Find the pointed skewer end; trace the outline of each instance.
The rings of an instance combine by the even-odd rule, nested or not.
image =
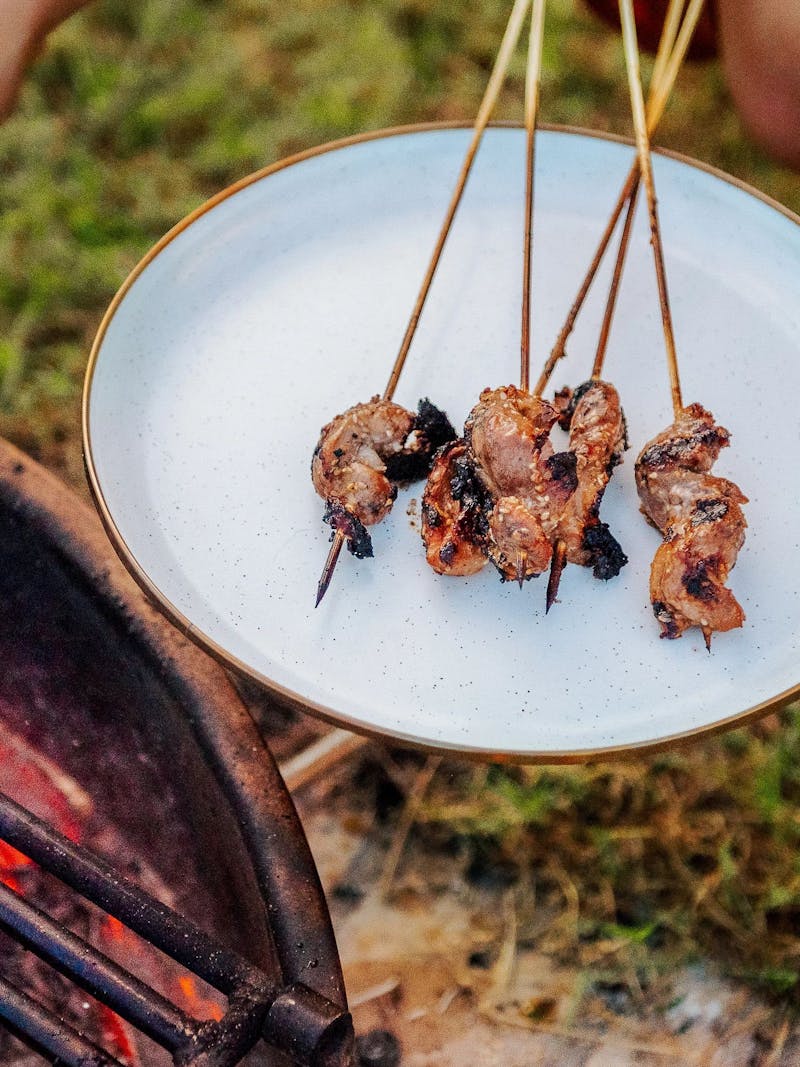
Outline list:
[[[563,540],[559,540],[554,547],[546,594],[546,615],[556,601],[561,577],[566,563],[566,545]]]
[[[703,632],[704,639],[707,651],[710,655],[711,649],[711,643],[712,635],[713,631],[704,629]]]
[[[516,559],[515,572],[516,580],[520,589],[522,589],[525,581],[526,563],[526,556],[524,552],[518,550]]]
[[[321,576],[318,583],[315,605],[316,609],[321,602],[330,585],[337,562],[343,545],[345,540],[345,535],[341,530],[337,530],[334,535],[330,550],[326,559]]]

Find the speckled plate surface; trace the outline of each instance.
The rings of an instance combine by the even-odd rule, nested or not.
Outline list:
[[[698,631],[673,642],[660,640],[648,600],[648,572],[660,536],[641,519],[631,473],[640,445],[672,420],[646,220],[640,210],[609,351],[606,375],[619,385],[632,444],[607,493],[603,513],[631,560],[618,578],[602,584],[581,568],[566,568],[557,605],[544,617],[545,579],[502,586],[490,567],[473,579],[443,579],[426,568],[417,527],[421,485],[400,494],[390,519],[373,530],[375,558],[359,562],[344,553],[326,599],[315,612],[313,595],[329,542],[309,476],[310,456],[322,424],[338,411],[383,390],[470,134],[451,127],[394,131],[316,150],[244,180],[183,222],[152,251],[119,293],[100,328],[87,376],[84,416],[89,476],[108,529],[131,570],[171,617],[207,648],[285,697],[339,724],[428,746],[518,760],[565,760],[653,745],[728,725],[784,702],[800,689],[800,299],[800,229],[797,219],[721,176],[682,160],[661,156],[655,162],[685,401],[702,401],[734,435],[714,472],[735,479],[750,498],[748,538],[730,583],[748,614],[743,630],[717,636],[709,656]],[[518,128],[492,128],[479,156],[395,399],[410,406],[428,395],[460,425],[483,387],[518,381],[524,135]],[[544,131],[537,155],[533,350],[532,367],[542,366],[633,157],[627,144],[568,131]],[[553,384],[577,384],[588,376],[608,272],[593,293]]]

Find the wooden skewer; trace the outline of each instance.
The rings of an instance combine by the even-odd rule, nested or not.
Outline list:
[[[639,182],[639,173],[630,195],[629,199],[613,273],[599,336],[595,357],[592,369],[592,380],[599,380],[601,376],[620,283],[623,270],[638,198]]]
[[[517,549],[515,564],[515,572],[517,583],[520,589],[522,589],[524,585],[527,557],[527,553],[520,549]]]
[[[556,363],[564,354],[566,341],[615,229],[621,212],[627,199],[628,206],[591,376],[595,380],[600,378],[634,216],[640,178],[638,157],[630,172],[592,264],[568,319],[537,383],[537,394],[541,395]],[[653,69],[650,98],[648,102],[648,121],[654,129],[661,116],[694,28],[694,23],[684,22],[684,35],[677,40],[686,0],[670,0]],[[561,578],[566,562],[566,544],[559,539],[554,546],[546,594],[546,614],[556,601]],[[693,0],[697,9],[695,23],[704,0]]]
[[[535,150],[535,136],[538,114],[545,7],[545,0],[534,0],[526,72],[525,103],[526,155],[526,177],[523,267],[520,387],[524,390],[529,390],[530,370],[531,297]],[[546,598],[546,614],[555,601],[560,580],[566,560],[566,544],[560,539],[554,546]],[[520,551],[517,556],[516,569],[519,588],[523,588],[525,571],[525,555]],[[541,396],[541,389],[537,388],[534,395]]]
[[[664,74],[671,53],[674,48],[685,6],[687,0],[671,0],[664,21],[651,76],[651,89],[658,85]]]
[[[675,417],[679,416],[683,408],[677,358],[658,214],[656,194],[640,76],[635,20],[631,0],[619,0],[623,41],[639,160],[647,197],[651,236],[667,358],[672,404]],[[712,631],[702,627],[706,648],[710,654]]]
[[[383,395],[384,400],[392,400],[409,351],[449,233],[483,135],[496,105],[512,56],[517,44],[531,0],[515,0],[498,53],[497,57],[476,117],[472,138],[465,157],[438,237]],[[315,607],[319,605],[330,585],[345,539],[344,532],[336,530],[318,583]]]
[[[545,0],[533,0],[525,87],[526,170],[525,212],[524,231],[521,339],[520,368],[520,388],[527,391],[529,387],[530,367],[531,290],[532,262],[535,149],[535,135],[539,106],[541,66],[545,9]]]
[[[648,131],[652,133],[654,126],[651,116],[654,111],[662,112],[678,70],[684,57],[703,7],[704,0],[691,0],[678,41],[671,56],[662,47],[668,36],[668,25],[674,21],[673,8],[679,18],[685,0],[672,0],[668,14],[653,72],[648,103]],[[641,175],[637,156],[635,165],[637,178],[630,195],[597,347],[591,378],[598,380],[601,376],[620,283],[629,243]],[[677,26],[670,26],[670,32],[674,41]]]
[[[469,146],[438,238],[384,393],[384,399],[392,399],[417,327],[426,300],[479,146],[484,132],[493,112],[524,22],[531,0],[515,0],[498,55],[476,118],[472,140]]]
[[[648,101],[647,114],[648,131],[652,135],[660,121],[703,8],[704,0],[691,0],[671,53],[659,63],[659,57],[668,53],[669,34],[683,0],[671,0],[660,44]],[[543,392],[557,363],[564,357],[566,343],[573,329],[626,204],[638,189],[640,178],[640,165],[638,155],[632,165],[583,281],[541,374],[535,388],[537,394]],[[663,71],[657,83],[654,75]]]
[[[315,604],[315,608],[318,607],[328,589],[345,540],[345,534],[340,530],[335,530],[331,545],[318,583]]]
[[[566,543],[559,539],[556,543],[554,547],[546,593],[546,615],[556,600],[561,577],[566,563]]]
[[[683,407],[677,359],[658,214],[656,193],[650,153],[650,147],[639,66],[638,46],[632,0],[619,0],[623,42],[639,161],[647,197],[651,236],[666,350],[673,409],[677,418]]]
[[[631,194],[632,190],[638,179],[638,162],[632,168],[621,191],[617,203],[607,224],[578,293],[534,388],[535,395],[541,395],[546,387],[557,363],[564,357],[566,342],[571,334],[578,316],[587,296],[614,232],[623,209]]]
[[[652,81],[652,89],[648,101],[648,133],[652,135],[662,115],[693,36],[704,6],[705,0],[689,0],[685,16],[673,48],[664,62],[663,69],[659,69],[657,58]],[[653,121],[650,114],[652,109]]]

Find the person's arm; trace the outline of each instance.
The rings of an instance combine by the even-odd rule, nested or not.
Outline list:
[[[71,14],[86,4],[90,0],[0,0],[0,120],[6,117],[12,110],[27,67],[37,54],[48,33]]]
[[[774,158],[800,169],[800,0],[717,0],[722,58],[730,90],[743,122],[753,136]]]

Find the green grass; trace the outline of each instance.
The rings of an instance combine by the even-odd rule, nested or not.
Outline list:
[[[800,707],[795,706],[754,726],[647,759],[566,769],[509,767],[472,768],[455,762],[446,766],[423,803],[416,828],[421,870],[425,869],[425,850],[441,848],[445,833],[449,852],[459,855],[465,877],[480,882],[497,872],[514,885],[521,915],[525,916],[527,901],[535,899],[538,920],[528,917],[534,929],[549,915],[549,929],[539,929],[534,938],[568,963],[597,960],[597,945],[614,945],[602,972],[591,972],[592,981],[628,982],[632,961],[637,973],[669,974],[677,964],[703,958],[785,1005],[796,1004],[800,964]],[[558,921],[577,908],[577,923]]]

